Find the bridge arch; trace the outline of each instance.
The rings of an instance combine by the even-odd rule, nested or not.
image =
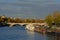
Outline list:
[[[21,24],[12,23],[14,24],[10,24],[10,27],[18,25],[21,26]]]
[[[12,23],[11,25],[10,23],[10,27],[18,25],[21,26],[25,26],[29,24],[22,24],[16,23]]]
[[[24,24],[21,26],[25,26],[29,24]]]
[[[19,24],[13,24],[15,25],[11,25],[14,26],[22,26]]]

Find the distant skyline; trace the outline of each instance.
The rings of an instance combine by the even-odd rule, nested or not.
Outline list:
[[[44,19],[45,17],[46,16],[51,13],[51,14],[56,10],[60,11],[60,0],[0,0],[0,15],[6,15],[8,17],[16,17],[20,18],[18,17],[27,18],[39,18]]]

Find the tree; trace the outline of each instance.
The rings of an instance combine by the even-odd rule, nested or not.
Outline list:
[[[35,23],[36,22],[35,19],[31,19],[31,22],[29,23]]]
[[[31,22],[30,19],[25,19],[26,24],[27,23],[30,23]]]
[[[60,12],[56,11],[53,13],[54,21],[56,24],[56,26],[59,26],[60,24]]]
[[[45,17],[47,18],[45,19],[49,26],[52,26],[53,21],[58,28],[60,25],[60,12],[59,11],[55,11],[54,10],[53,15],[49,15]]]
[[[49,16],[46,16],[45,20],[50,27],[51,27],[53,22],[54,22],[54,17],[51,15],[47,15]]]
[[[42,19],[38,19],[39,24],[40,23],[44,23],[46,21]]]
[[[13,22],[14,20],[13,19],[9,17],[8,19],[7,17],[7,22]]]

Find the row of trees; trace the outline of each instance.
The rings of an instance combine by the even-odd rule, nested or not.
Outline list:
[[[50,27],[53,25],[56,25],[58,28],[60,25],[60,12],[56,11],[55,12],[54,11],[52,15],[50,14],[47,16],[46,16],[45,20]]]
[[[22,19],[17,18],[15,19],[11,19],[10,22],[21,23],[43,23],[44,21],[45,20],[35,19],[24,19],[20,18]],[[8,20],[8,22],[9,22],[9,21]]]
[[[44,21],[45,20],[37,19],[27,19],[17,18],[13,18],[4,16],[0,16],[0,22],[5,22],[5,23],[9,22],[14,23],[43,23]]]

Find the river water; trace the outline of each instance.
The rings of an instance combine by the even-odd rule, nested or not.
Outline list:
[[[60,36],[56,36],[50,35],[42,34],[35,32],[33,32],[26,30],[24,26],[15,26],[11,27],[1,27],[0,30],[0,40],[59,40],[59,38]]]

